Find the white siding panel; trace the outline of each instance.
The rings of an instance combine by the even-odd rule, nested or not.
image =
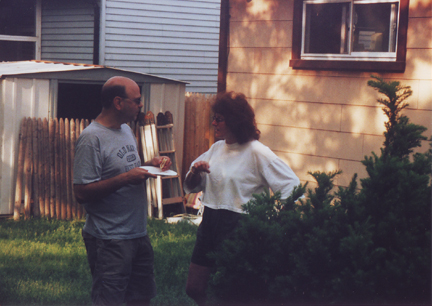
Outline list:
[[[181,50],[161,49],[163,50],[157,49],[152,49],[148,48],[137,50],[134,48],[127,48],[129,49],[121,48],[111,47],[111,53],[120,53],[132,55],[137,55],[135,54],[144,55],[161,55],[167,57],[167,56],[171,57],[176,56],[193,57],[197,58],[198,57],[203,57],[211,59],[218,57],[218,51],[212,51],[190,50]]]
[[[163,44],[161,43],[177,45],[175,44],[184,45],[193,45],[191,46],[200,45],[206,45],[215,47],[215,42],[218,42],[218,40],[204,39],[187,38],[167,37],[155,37],[141,36],[125,35],[127,34],[121,35],[112,35],[106,34],[107,41],[122,42],[132,42],[138,40],[142,43]]]
[[[207,1],[199,0],[160,0],[155,4],[155,0],[118,0],[110,2],[112,6],[119,5],[123,7],[133,8],[137,6],[142,5],[142,7],[147,7],[151,8],[155,11],[161,10],[165,11],[170,10],[175,11],[179,8],[189,8],[192,6],[197,9],[205,8],[208,9],[216,9],[216,10],[220,8],[220,2],[213,0],[205,0]]]
[[[165,31],[178,33],[185,32],[200,33],[219,34],[219,27],[213,27],[205,26],[207,27],[198,26],[194,26],[187,24],[166,24],[160,25],[162,24],[144,23],[134,24],[134,29],[152,30],[159,31],[161,34]],[[124,21],[110,21],[110,25],[111,27],[106,30],[115,29],[127,29],[132,30],[129,25],[126,25]]]
[[[148,0],[106,0],[106,13],[104,17],[105,27],[105,35],[103,39],[105,54],[102,60],[104,65],[163,76],[189,82],[186,87],[187,91],[206,93],[216,93],[219,37],[220,0],[162,0],[158,1]]]
[[[78,48],[85,47],[94,49],[93,48],[93,42],[88,41],[84,40],[83,41],[77,40],[62,41],[60,45],[58,44],[60,43],[54,40],[52,41],[48,41],[44,43],[44,47],[55,47],[59,48],[70,47],[74,47]]]
[[[71,1],[61,0],[44,0],[42,10],[42,39],[41,58],[45,60],[86,63],[93,64],[94,28],[94,9],[92,1],[80,0]]]
[[[179,31],[177,28],[175,33],[172,29],[171,31],[163,30],[157,30],[141,29],[136,27],[136,28],[128,30],[128,33],[135,36],[147,36],[156,38],[160,37],[161,38],[167,38],[171,37],[182,38],[207,39],[219,40],[219,33],[209,33],[202,30],[202,32],[196,31]],[[114,28],[107,29],[107,34],[118,35],[123,35],[125,31],[125,27],[118,27]],[[194,29],[203,29],[195,27]],[[120,24],[122,26],[125,24]]]
[[[145,19],[149,23],[162,25],[167,24],[181,25],[186,24],[193,26],[202,27],[208,27],[219,26],[219,22],[214,20],[206,21],[201,15],[199,19],[187,19],[192,18],[193,14],[183,15],[182,14],[182,18],[159,18],[150,16],[148,17],[145,16],[127,15],[127,19],[124,19],[127,14],[119,15],[119,10],[113,10],[111,15],[107,15],[107,21],[113,21],[124,22],[125,24],[130,23],[140,23]],[[174,17],[176,14],[181,14],[179,13],[172,13]],[[123,10],[124,12],[128,12],[127,10]]]
[[[130,16],[145,17],[163,18],[170,19],[175,19],[179,20],[184,19],[195,18],[195,20],[211,20],[218,23],[218,20],[214,14],[213,10],[208,8],[194,8],[193,12],[187,7],[178,7],[161,6],[157,4],[151,5],[146,4],[136,5],[126,7],[121,3],[111,3],[111,5],[107,7],[107,13],[113,15],[123,15],[130,12]],[[217,7],[214,11],[218,11]]]
[[[3,125],[0,129],[0,140],[2,143],[2,149],[0,152],[1,161],[0,176],[0,214],[9,214],[13,213],[13,202],[15,191],[16,176],[14,171],[18,156],[18,138],[21,121],[23,117],[39,117],[43,118],[48,117],[49,111],[49,103],[45,102],[49,100],[49,80],[8,78],[0,81],[0,86],[2,86],[2,95],[0,98],[0,103],[3,103],[2,107],[3,111],[0,115],[3,118],[0,121]]]
[[[145,42],[137,41],[131,42],[127,42],[127,44],[123,41],[113,41],[108,40],[106,43],[106,47],[112,47],[128,49],[135,48],[139,53],[139,49],[158,49],[162,51],[165,50],[182,50],[205,51],[211,51],[215,52],[218,47],[213,45],[195,45],[191,46],[186,44],[179,44],[175,45],[167,43],[155,43],[144,41]],[[113,53],[107,51],[106,55]],[[106,66],[110,64],[105,63]],[[145,39],[143,38],[137,38],[140,39]]]
[[[127,61],[133,61],[139,62],[147,61],[151,63],[155,63],[159,67],[161,65],[156,63],[161,63],[163,67],[172,68],[178,67],[179,68],[210,69],[212,68],[217,70],[217,62],[210,62],[215,60],[213,59],[201,58],[197,58],[195,62],[190,62],[196,58],[188,57],[171,57],[167,58],[163,56],[134,55],[127,55]],[[155,67],[154,65],[151,67]]]

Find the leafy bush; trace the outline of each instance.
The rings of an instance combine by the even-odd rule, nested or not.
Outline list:
[[[243,206],[247,213],[241,221],[231,240],[227,240],[219,251],[213,255],[218,265],[212,280],[212,289],[221,303],[271,304],[329,303],[334,304],[358,303],[387,304],[430,304],[431,272],[431,239],[430,235],[431,205],[431,151],[410,155],[415,147],[420,146],[425,128],[411,123],[399,112],[408,105],[404,101],[412,91],[396,82],[387,83],[376,76],[367,84],[380,91],[387,97],[377,101],[384,105],[384,111],[390,120],[386,124],[385,141],[380,155],[373,153],[362,162],[366,167],[368,177],[361,180],[361,188],[357,184],[357,175],[353,177],[348,188],[340,187],[332,193],[334,177],[341,172],[324,173],[318,172],[310,173],[318,183],[318,187],[312,190],[307,188],[307,184],[299,186],[287,200],[281,201],[279,192],[272,196],[267,192],[254,196],[253,200]],[[305,192],[307,197],[299,198]]]

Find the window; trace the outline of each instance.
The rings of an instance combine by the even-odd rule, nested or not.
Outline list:
[[[404,71],[405,67],[406,41],[406,34],[408,14],[408,0],[295,0],[293,35],[293,56],[289,65],[295,69],[328,69],[380,71]]]
[[[27,60],[40,59],[40,52],[38,52],[40,41],[40,12],[41,0],[0,0],[0,61],[10,61]]]

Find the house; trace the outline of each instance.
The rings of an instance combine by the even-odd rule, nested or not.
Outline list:
[[[0,61],[44,60],[51,61],[104,65],[121,69],[156,75],[188,82],[187,92],[215,93],[217,83],[220,8],[220,0],[164,0],[158,1],[144,0],[3,0],[0,3]]]
[[[332,171],[340,169],[344,172],[335,181],[336,185],[347,186],[355,172],[360,178],[366,176],[365,168],[361,163],[365,155],[370,156],[372,151],[379,153],[384,140],[383,134],[386,118],[377,100],[380,94],[366,85],[371,75],[377,75],[387,80],[395,80],[412,87],[413,95],[408,99],[409,107],[403,111],[412,122],[428,127],[425,136],[431,137],[432,130],[432,0],[353,0],[349,1],[329,0],[222,0],[221,27],[221,42],[222,47],[219,90],[232,90],[245,93],[256,112],[258,126],[262,133],[261,140],[290,165],[303,182],[313,180],[308,171]],[[429,150],[429,145],[425,142],[420,151]]]
[[[118,75],[128,77],[136,81],[140,87],[144,106],[143,112],[151,111],[156,115],[169,109],[173,116],[174,127],[173,127],[176,146],[176,157],[182,161],[184,128],[185,90],[186,82],[174,80],[157,76],[97,65],[75,64],[42,61],[0,62],[0,155],[1,159],[0,168],[0,215],[13,213],[13,201],[15,193],[16,171],[17,167],[19,138],[21,120],[25,117],[45,118],[94,119],[101,110],[100,99],[100,93],[102,86],[109,77]],[[181,163],[177,167],[181,172]]]

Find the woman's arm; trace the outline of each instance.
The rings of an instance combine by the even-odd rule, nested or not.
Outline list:
[[[193,189],[197,187],[200,184],[201,180],[201,172],[203,172],[210,173],[210,169],[209,171],[210,165],[205,161],[198,161],[193,165],[191,169],[188,173],[185,179],[185,184],[188,189]]]

